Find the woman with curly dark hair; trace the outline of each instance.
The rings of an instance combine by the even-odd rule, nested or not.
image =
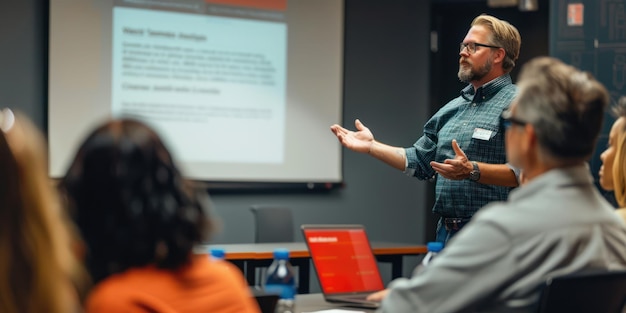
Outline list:
[[[169,152],[155,131],[141,122],[127,119],[109,121],[94,130],[81,145],[62,183],[62,187],[67,195],[69,209],[86,244],[85,264],[95,284],[86,302],[86,313],[105,312],[258,312],[258,307],[248,288],[242,273],[233,265],[225,261],[210,261],[206,255],[194,255],[192,247],[207,240],[212,227],[209,214],[209,200],[207,195],[184,179],[175,165]]]

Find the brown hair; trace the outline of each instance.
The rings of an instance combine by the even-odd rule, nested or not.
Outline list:
[[[4,132],[0,132],[0,175],[2,179],[0,183],[0,224],[0,252],[3,256],[0,261],[0,312],[17,313],[46,312],[59,313],[70,312],[78,309],[78,298],[75,287],[81,280],[79,263],[72,248],[72,237],[68,228],[68,221],[64,216],[57,193],[48,177],[44,139],[36,128],[24,117],[18,116],[10,129],[3,127]],[[5,123],[6,117],[14,117],[10,111],[4,110],[0,115]]]

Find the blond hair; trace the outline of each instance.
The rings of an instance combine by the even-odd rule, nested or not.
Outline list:
[[[9,313],[28,313],[43,312],[60,313],[76,311],[79,305],[75,285],[80,279],[80,269],[72,245],[72,237],[68,228],[68,220],[64,216],[57,193],[48,177],[45,142],[39,131],[24,117],[18,115],[12,127],[0,133],[0,175],[4,175],[0,184],[0,224],[0,252],[3,256],[0,261],[0,312]]]
[[[626,207],[626,164],[623,163],[626,162],[626,133],[624,129],[620,129],[617,138],[616,152],[613,164],[613,176],[614,192],[615,198],[617,202],[620,207]]]
[[[491,31],[490,44],[501,47],[505,50],[505,57],[502,66],[503,70],[508,73],[514,68],[515,62],[518,58],[521,44],[521,37],[516,27],[515,27],[508,22],[486,14],[481,14],[472,21],[471,26],[475,26],[479,25],[485,27]]]
[[[614,192],[615,198],[619,206],[623,208],[626,207],[626,122],[623,127],[617,129],[618,132],[616,138],[617,142],[613,165],[613,176]],[[612,113],[618,118],[626,118],[626,97],[621,97],[613,108]]]

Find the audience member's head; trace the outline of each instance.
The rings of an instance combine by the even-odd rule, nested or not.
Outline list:
[[[45,142],[41,134],[28,119],[20,115],[14,116],[10,110],[6,109],[0,112],[0,200],[0,253],[0,312],[17,313],[31,313],[47,312],[60,313],[76,311],[79,307],[76,287],[79,282],[80,268],[73,248],[74,244],[68,221],[64,216],[57,193],[48,177]]]
[[[536,170],[575,165],[586,161],[592,154],[602,125],[604,110],[608,103],[609,97],[605,87],[588,73],[580,71],[554,58],[543,57],[532,60],[524,66],[520,74],[518,96],[505,116],[512,125],[507,133],[507,156],[512,164],[521,168],[530,179],[538,174]],[[530,168],[535,168],[534,173]]]
[[[626,97],[621,97],[613,108],[613,112],[616,118],[611,128],[609,135],[608,143],[607,147],[600,157],[602,164],[599,174],[599,181],[602,188],[608,191],[614,191],[615,197],[618,204],[622,208],[626,207]]]
[[[95,283],[113,274],[122,272],[131,268],[152,265],[165,269],[176,269],[189,262],[195,245],[207,239],[211,226],[207,211],[207,204],[182,177],[165,145],[153,130],[139,121],[124,119],[108,122],[94,130],[81,145],[61,185],[67,194],[70,211],[87,245],[86,265]]]

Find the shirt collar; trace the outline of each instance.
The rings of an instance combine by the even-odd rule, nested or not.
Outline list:
[[[588,164],[565,168],[553,169],[533,179],[526,184],[512,191],[509,195],[509,201],[518,201],[526,197],[529,197],[542,191],[549,190],[550,188],[574,185],[592,185],[593,181]]]
[[[481,102],[486,101],[490,99],[496,94],[504,87],[513,83],[510,74],[504,74],[494,79],[480,87],[475,91],[473,85],[469,84],[465,88],[461,90],[461,95],[464,99],[468,101]]]

